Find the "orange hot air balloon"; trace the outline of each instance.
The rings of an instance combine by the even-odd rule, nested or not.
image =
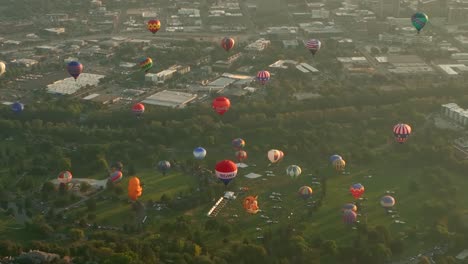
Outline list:
[[[251,214],[255,214],[258,213],[259,209],[257,201],[257,196],[249,196],[245,198],[243,202],[243,206],[246,211]]]
[[[131,200],[136,201],[142,194],[142,187],[140,186],[140,182],[139,178],[135,177],[131,177],[129,180],[128,185],[128,196]]]
[[[161,23],[160,20],[154,19],[147,21],[147,29],[154,34],[159,31],[160,27],[161,27]]]

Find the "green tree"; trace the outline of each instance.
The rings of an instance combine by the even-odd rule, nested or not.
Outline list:
[[[83,230],[81,229],[74,228],[70,230],[70,236],[73,241],[79,241],[83,239],[84,239],[85,236]]]

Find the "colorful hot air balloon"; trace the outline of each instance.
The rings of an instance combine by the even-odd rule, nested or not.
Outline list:
[[[347,210],[343,212],[343,222],[346,224],[351,224],[355,223],[357,219],[357,213],[351,210]]]
[[[143,114],[145,110],[145,106],[141,103],[137,103],[132,106],[132,112],[138,116],[142,115]]]
[[[263,85],[267,83],[270,79],[270,73],[268,71],[264,70],[263,71],[259,71],[257,74],[257,80]]]
[[[284,153],[282,151],[274,149],[270,150],[269,150],[267,154],[268,158],[269,159],[271,163],[276,163],[283,159],[284,155]]]
[[[355,184],[353,184],[350,188],[350,192],[355,199],[357,199],[361,197],[365,191],[365,189],[363,185],[359,183]]]
[[[212,108],[220,115],[222,115],[230,109],[231,104],[229,99],[225,97],[218,97],[214,99],[212,103]]]
[[[312,54],[313,55],[315,55],[317,51],[319,51],[321,47],[321,42],[319,40],[315,39],[311,39],[306,42],[306,46]]]
[[[139,178],[135,177],[131,177],[129,180],[128,185],[128,196],[131,200],[136,201],[142,194],[142,192],[143,188],[141,187]]]
[[[248,156],[246,151],[242,150],[236,152],[236,157],[239,162],[241,162],[245,160],[245,158],[246,160]]]
[[[151,58],[147,57],[145,58],[141,58],[139,61],[139,66],[146,74],[153,66],[153,62]]]
[[[224,37],[221,42],[221,45],[224,50],[228,51],[230,50],[234,47],[235,43],[234,39],[229,37]]]
[[[333,165],[337,171],[343,171],[345,168],[346,162],[342,159],[338,159],[333,162]]]
[[[383,196],[380,201],[381,206],[385,208],[392,208],[395,204],[395,200],[392,196],[386,195],[387,196]]]
[[[395,138],[396,141],[401,144],[402,143],[406,142],[412,131],[412,129],[408,124],[398,123],[400,124],[396,124],[393,128],[393,131]]]
[[[287,175],[291,177],[293,179],[295,179],[299,177],[301,173],[302,172],[300,167],[296,165],[291,165],[287,167],[286,171]]]
[[[66,184],[70,182],[71,182],[72,178],[73,178],[71,172],[67,171],[64,171],[60,172],[57,179],[60,182],[58,183]]]
[[[122,162],[118,161],[119,162],[116,162],[111,165],[111,170],[113,171],[117,171],[115,170],[121,171],[123,170],[123,166]]]
[[[159,30],[161,26],[160,20],[154,19],[147,21],[147,29],[154,34],[159,31]]]
[[[232,145],[234,148],[235,149],[239,150],[243,148],[244,146],[245,148],[245,142],[244,140],[240,138],[237,138],[232,141]]]
[[[121,171],[115,170],[117,171],[114,171],[110,174],[109,179],[112,183],[116,183],[120,181],[123,177],[123,173]]]
[[[236,177],[237,173],[237,165],[233,162],[229,160],[224,160],[217,163],[215,169],[216,174],[217,178],[221,180],[226,186],[229,182]]]
[[[195,158],[195,159],[199,159],[200,160],[205,158],[206,154],[207,153],[205,149],[201,147],[198,147],[194,149],[193,154]]]
[[[411,18],[411,21],[413,25],[417,30],[418,35],[420,32],[424,27],[428,21],[428,16],[424,13],[420,12],[416,12]]]
[[[167,171],[171,168],[171,165],[169,161],[162,160],[164,161],[160,161],[157,166],[159,170],[161,170],[163,174],[164,175],[165,175]]]
[[[22,103],[16,102],[11,105],[11,110],[15,113],[19,113],[23,111],[24,109],[24,105]]]
[[[311,197],[313,193],[313,191],[311,187],[307,186],[303,186],[299,188],[298,193],[302,198],[306,199]]]
[[[259,209],[257,200],[257,196],[247,196],[243,201],[243,206],[246,211],[251,214],[255,214],[259,212]]]
[[[332,163],[339,159],[343,159],[342,158],[340,155],[335,154],[331,156],[330,159],[329,159],[332,164],[334,164]]]
[[[76,80],[83,71],[83,65],[80,63],[76,61],[72,61],[67,64],[67,70],[70,75]]]
[[[6,71],[6,64],[4,62],[0,61],[0,76],[2,76]]]
[[[356,212],[357,210],[357,206],[355,204],[351,203],[349,203],[345,204],[342,208],[342,210],[343,212],[349,210]]]

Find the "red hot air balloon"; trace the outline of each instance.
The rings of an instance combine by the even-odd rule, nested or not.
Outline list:
[[[257,80],[263,85],[264,85],[270,80],[270,76],[271,76],[269,72],[265,70],[261,71],[260,70],[257,74]]]
[[[159,30],[161,26],[160,20],[154,19],[153,20],[149,20],[147,24],[147,29],[154,34],[159,31]]]
[[[350,192],[355,199],[359,199],[363,194],[365,191],[365,189],[363,185],[359,183],[355,184],[353,184],[350,188]]]
[[[213,100],[212,107],[219,115],[222,115],[230,109],[231,104],[229,99],[225,97],[218,97]]]
[[[144,113],[145,109],[145,107],[142,103],[138,103],[134,105],[133,104],[132,111],[138,116]]]
[[[395,138],[396,141],[401,144],[402,143],[406,142],[412,131],[412,127],[407,124],[399,123],[400,124],[396,124],[393,128],[393,131]]]
[[[230,50],[234,47],[235,43],[234,39],[229,37],[224,37],[221,42],[221,45],[224,50],[228,51]]]
[[[237,173],[237,165],[233,162],[229,160],[223,160],[216,164],[215,170],[217,178],[221,180],[226,186],[230,181],[236,177]]]
[[[239,162],[241,162],[246,159],[247,159],[248,156],[246,151],[242,150],[240,150],[236,152],[236,157]]]

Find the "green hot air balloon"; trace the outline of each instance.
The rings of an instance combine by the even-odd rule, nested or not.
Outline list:
[[[417,12],[411,17],[411,21],[413,25],[417,30],[418,34],[422,30],[429,20],[427,15],[426,14],[421,12]]]

